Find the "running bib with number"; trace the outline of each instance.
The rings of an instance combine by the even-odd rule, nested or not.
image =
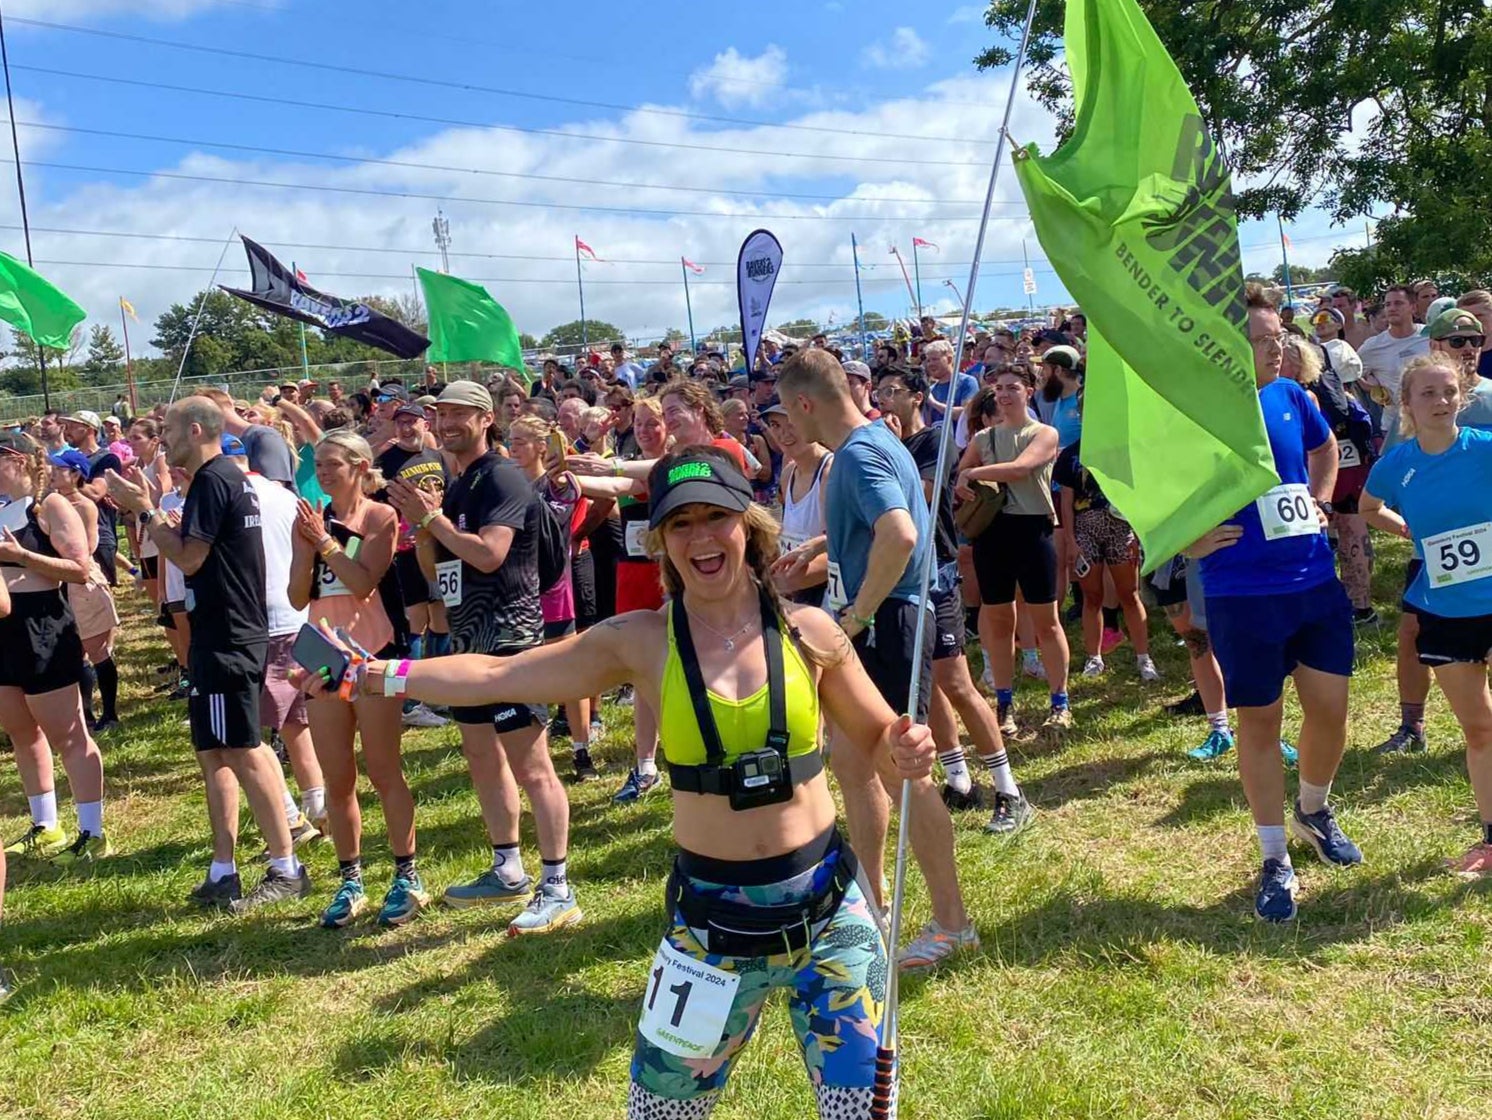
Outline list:
[[[807,538],[800,537],[796,535],[782,533],[779,540],[780,556],[784,556],[805,544]]]
[[[460,606],[462,601],[462,561],[457,559],[437,563],[435,567],[438,592],[442,601],[448,608]]]
[[[1314,500],[1307,486],[1303,484],[1285,484],[1269,490],[1255,501],[1265,539],[1271,541],[1294,537],[1318,535],[1321,529]]]
[[[1422,547],[1431,588],[1441,588],[1472,581],[1492,575],[1492,521],[1423,538]]]
[[[1350,468],[1362,465],[1361,455],[1356,445],[1349,440],[1343,440],[1339,445],[1339,468]]]
[[[688,956],[665,941],[659,948],[650,971],[639,1029],[642,1036],[667,1053],[688,1058],[709,1058],[719,1049],[740,981],[739,976]]]
[[[349,596],[353,593],[336,574],[329,563],[323,561],[321,579],[318,592],[319,598],[327,598],[339,596]],[[355,559],[360,549],[361,537],[352,537],[343,549],[348,559]]]
[[[829,561],[828,569],[827,595],[824,609],[831,614],[836,614],[845,607],[848,603],[838,562]]]
[[[645,542],[645,537],[648,531],[648,521],[639,520],[626,522],[624,532],[626,554],[631,559],[645,560],[650,558]]]

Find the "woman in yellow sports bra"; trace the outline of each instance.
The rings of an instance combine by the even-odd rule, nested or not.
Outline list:
[[[855,858],[838,833],[819,743],[820,710],[842,730],[846,743],[869,753],[888,751],[904,777],[926,776],[934,754],[929,730],[891,712],[840,629],[820,608],[782,603],[769,589],[769,568],[777,556],[776,521],[760,507],[739,467],[717,449],[696,448],[660,459],[650,478],[650,542],[673,600],[657,611],[635,611],[603,622],[580,636],[503,659],[464,655],[427,663],[369,661],[357,667],[360,689],[439,703],[477,705],[499,696],[514,702],[557,702],[576,692],[605,691],[628,682],[659,712],[663,755],[669,764],[678,854],[668,888],[670,925],[647,974],[631,1072],[629,1117],[704,1118],[710,1113],[772,990],[784,988],[822,1117],[868,1118],[872,1103],[877,1033],[889,964],[882,933],[855,875]],[[314,696],[329,684],[316,678],[305,685]]]

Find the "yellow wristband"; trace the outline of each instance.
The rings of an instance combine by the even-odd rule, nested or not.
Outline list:
[[[425,530],[442,512],[437,509],[432,509],[425,514],[421,519],[418,525],[419,530]]]

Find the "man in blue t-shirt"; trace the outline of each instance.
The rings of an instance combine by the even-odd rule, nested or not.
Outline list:
[[[922,366],[924,375],[929,384],[929,392],[924,402],[924,422],[931,425],[940,423],[949,413],[951,392],[953,414],[956,422],[958,407],[966,403],[978,391],[979,382],[975,377],[954,371],[955,354],[953,344],[946,339],[938,338],[924,344],[921,349]]]
[[[779,371],[779,400],[798,438],[834,449],[834,467],[824,488],[829,583],[824,604],[842,626],[870,677],[896,712],[908,712],[918,617],[933,606],[921,594],[921,580],[932,546],[929,512],[917,465],[898,437],[881,423],[868,421],[855,404],[843,366],[827,349],[807,349],[784,361]],[[902,969],[917,970],[934,967],[959,950],[976,948],[979,940],[964,908],[953,858],[953,822],[931,778],[912,783],[911,841],[928,885],[934,918],[898,957]],[[902,785],[884,751],[875,760],[831,742],[830,762],[844,790],[851,845],[861,857],[869,884],[881,884],[890,805],[876,785],[876,763],[887,792],[894,797]],[[934,630],[931,617],[923,629],[917,721],[925,721],[931,686]]]
[[[1254,910],[1263,921],[1287,921],[1294,917],[1297,884],[1288,853],[1282,807],[1285,793],[1280,742],[1284,680],[1293,676],[1303,715],[1299,744],[1300,789],[1290,824],[1292,835],[1310,845],[1324,862],[1342,867],[1362,862],[1361,852],[1339,829],[1327,800],[1345,746],[1348,691],[1354,651],[1350,600],[1337,578],[1325,528],[1338,465],[1337,441],[1311,397],[1294,382],[1280,379],[1283,333],[1276,307],[1256,284],[1247,288],[1249,334],[1261,407],[1280,484],[1194,543],[1186,553],[1200,562],[1210,637],[1224,677],[1227,696],[1238,709],[1239,773],[1254,820],[1264,862]]]

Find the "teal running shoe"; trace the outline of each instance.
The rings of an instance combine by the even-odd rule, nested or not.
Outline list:
[[[368,901],[364,886],[360,880],[352,879],[343,879],[332,901],[323,912],[320,919],[320,925],[327,929],[343,928],[349,924],[368,907]]]
[[[1188,752],[1188,757],[1201,761],[1213,761],[1226,755],[1235,748],[1235,740],[1232,732],[1213,729],[1201,745]]]
[[[423,909],[430,904],[430,896],[425,889],[421,878],[417,872],[409,876],[396,875],[390,888],[384,898],[377,920],[379,925],[385,927],[398,927],[412,920]]]
[[[1298,763],[1298,751],[1294,746],[1282,739],[1280,742],[1280,751],[1283,762],[1288,767],[1295,767]]]

